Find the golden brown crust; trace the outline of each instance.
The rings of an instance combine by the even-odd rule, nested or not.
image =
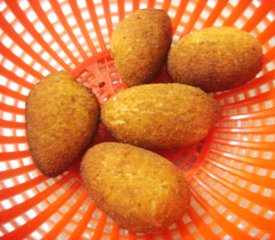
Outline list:
[[[171,48],[168,58],[168,71],[173,80],[177,82],[194,86],[199,87],[208,92],[224,90],[230,89],[241,85],[255,77],[262,67],[262,49],[260,43],[252,36],[248,33],[232,27],[212,27],[197,31],[192,33],[184,37]]]
[[[180,219],[189,204],[190,194],[187,184],[178,168],[166,159],[152,152],[126,144],[116,143],[101,143],[91,148],[85,155],[81,163],[81,167],[80,171],[84,184],[99,208],[106,212],[120,227],[137,232],[155,232],[159,231]]]
[[[66,170],[72,161],[80,157],[91,141],[96,129],[99,116],[99,106],[97,101],[93,94],[89,92],[86,88],[75,82],[70,74],[62,71],[48,75],[38,83],[30,93],[27,100],[26,113],[26,127],[29,145],[33,160],[41,171],[46,175],[51,176],[56,176]]]
[[[142,85],[130,88],[117,94],[108,100],[102,111],[101,117],[102,121],[111,132],[114,137],[120,141],[151,149],[165,149],[189,145],[197,142],[201,140],[206,136],[216,120],[218,109],[216,101],[200,89],[186,85],[174,83],[175,84],[158,84]]]
[[[164,10],[153,9],[144,9],[136,11],[122,21],[113,33],[111,39],[111,53],[114,58],[116,66],[123,80],[129,87],[150,82],[156,77],[166,59],[171,42],[171,20]]]

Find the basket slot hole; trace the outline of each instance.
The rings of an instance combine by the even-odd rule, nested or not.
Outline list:
[[[244,18],[242,15],[234,24],[237,28],[242,29],[245,24]]]
[[[254,171],[254,167],[250,165],[248,165],[245,167],[245,171],[251,173],[255,172]]]
[[[15,135],[14,132],[16,132],[12,129],[4,128],[1,129],[2,131],[3,136],[14,136]]]
[[[259,119],[255,119],[257,120],[254,120],[252,126],[254,127],[258,127],[263,126],[263,121]]]
[[[213,229],[212,227],[212,229],[215,234],[220,234],[222,232],[222,228],[216,225],[215,225]]]
[[[254,135],[253,137],[253,141],[256,142],[262,142],[263,140],[262,141],[262,136],[260,135]]]
[[[270,91],[271,89],[271,88],[270,84],[266,83],[266,84],[261,85],[259,89],[260,89],[260,93],[264,93]],[[268,65],[272,64],[273,65],[271,62],[270,64],[266,64]],[[272,70],[274,67],[275,66],[272,66]]]
[[[119,21],[119,17],[118,16],[114,16],[112,17],[111,17],[113,25],[114,25],[114,27],[118,25]]]
[[[17,195],[16,195],[12,197],[13,201],[17,204],[23,203],[25,200],[22,196],[23,195],[19,194]]]
[[[227,220],[232,223],[236,221],[237,220],[237,216],[233,213],[232,213],[230,214],[226,217]]]
[[[246,221],[242,220],[238,223],[237,227],[242,230],[245,230],[248,226],[249,225]]]
[[[255,97],[257,94],[258,96],[257,91],[256,89],[250,89],[248,92],[248,96],[251,97]]]
[[[219,205],[217,209],[218,213],[221,215],[223,215],[227,210],[224,206],[220,205]],[[206,222],[208,224],[211,222]]]
[[[7,69],[11,71],[13,71],[15,66],[13,63],[14,62],[9,61],[8,59],[4,59],[3,64],[2,62],[2,66],[3,66]]]
[[[21,184],[25,182],[29,181],[29,179],[25,173],[23,174],[22,174],[18,176],[15,177],[15,178],[17,182],[17,184]]]
[[[50,219],[53,223],[57,223],[62,219],[62,215],[57,212],[55,214],[50,217]]]
[[[103,232],[106,233],[110,233],[112,229],[110,224],[106,224],[103,229]]]
[[[14,187],[16,185],[16,181],[15,183],[14,179],[11,178],[9,179],[2,180],[2,183],[5,187],[6,188]]]
[[[7,21],[12,25],[13,22],[16,18],[12,12],[8,9],[6,9],[5,14],[4,16]]]
[[[92,228],[90,229],[95,229],[97,225],[97,221],[96,221],[92,219],[92,221],[91,219],[87,225],[87,227]]]
[[[274,107],[274,103],[275,101],[273,100],[269,100],[264,102],[264,107],[265,109],[269,109]]]
[[[271,37],[273,38],[270,38],[267,42],[265,46],[270,46],[268,48],[274,47],[275,45],[275,37]],[[274,63],[274,59],[273,57],[273,61]]]
[[[43,24],[39,21],[38,21],[34,23],[34,26],[38,33],[39,31],[40,34],[46,30]]]
[[[61,6],[63,13],[65,16],[72,15],[72,10],[70,6],[67,2],[65,2],[61,4]]]
[[[24,39],[26,43],[27,43],[31,45],[32,45],[32,47],[35,52],[40,54],[40,53],[42,49],[42,48],[39,44],[35,42],[32,44],[30,44],[30,40],[31,41],[33,41],[33,39],[29,37],[31,36],[27,34],[29,33],[25,34],[26,37],[25,38],[23,34],[23,37]]]
[[[30,158],[32,157],[26,157],[21,159],[23,165],[26,166],[34,164],[33,163],[32,159]],[[34,170],[37,171],[39,170]]]
[[[41,228],[45,233],[46,231],[46,233],[50,231],[52,227],[49,223],[48,225],[48,222],[45,222],[40,226],[40,230]]]
[[[202,28],[203,24],[201,20],[200,22],[199,20],[195,23],[194,28],[194,29],[198,30]]]
[[[19,137],[20,136],[26,136],[26,130],[24,129],[16,129],[15,131],[15,135]]]
[[[57,33],[59,33],[60,36],[64,31],[65,33],[65,30],[61,23],[58,22],[53,25],[53,26],[55,29]]]
[[[252,212],[255,214],[259,214],[263,209],[261,206],[257,205],[256,205],[252,208]]]
[[[251,237],[256,237],[261,231],[260,230],[256,228],[252,228],[248,233],[249,233],[249,235],[253,236]]]
[[[251,7],[249,7],[243,12],[243,16],[247,17],[246,18],[246,19],[250,19],[253,15],[255,11],[255,9]]]
[[[262,158],[266,160],[272,160],[273,158],[273,153],[269,151],[266,151],[262,152]]]
[[[28,189],[30,190],[25,191],[25,195],[26,195],[28,199],[33,197],[37,194],[36,193],[33,189]]]
[[[4,209],[8,209],[12,208],[13,204],[11,201],[12,200],[8,200],[6,199],[1,202],[1,207]]]
[[[0,3],[0,11],[3,12],[7,7],[6,3],[2,1]]]
[[[22,49],[16,45],[13,45],[11,48],[12,53],[18,57],[21,57],[23,53],[24,53]]]
[[[237,99],[240,101],[242,101],[246,99],[245,95],[243,94],[245,93],[241,93],[237,95]]]
[[[66,225],[65,229],[69,232],[73,232],[74,230],[77,226],[75,223],[71,222],[70,223]]]
[[[14,144],[6,144],[2,145],[4,149],[4,152],[16,152],[17,150],[17,146]],[[13,160],[15,161],[11,161],[10,164],[13,165],[11,166],[15,168],[19,166],[19,164],[17,164],[17,160]]]
[[[15,221],[18,226],[21,226],[25,224],[25,222],[26,224],[28,220],[23,216],[18,216],[20,217],[16,217],[14,221]]]
[[[226,188],[219,184],[219,187],[217,188],[220,194],[222,195],[226,195],[228,192],[228,190]]]
[[[52,42],[54,42],[54,40],[52,36],[47,32],[45,32],[42,36],[47,43]]]
[[[191,233],[193,235],[198,232],[198,230],[196,226],[194,225],[188,225],[187,228],[190,234]]]
[[[268,26],[267,22],[265,21],[261,21],[257,26],[257,30],[259,30],[259,32],[263,32]]]
[[[37,207],[38,211],[42,212],[43,211],[46,209],[47,209],[48,206],[49,205],[44,202],[42,202],[38,204]]]
[[[33,58],[26,54],[24,54],[22,58],[23,61],[28,65],[32,65],[33,61],[34,61]]]
[[[193,208],[196,213],[200,216],[204,215],[206,213],[204,209],[193,199],[194,200],[190,202],[192,203],[190,204]]]
[[[89,11],[87,10],[83,10],[85,9],[81,10],[81,15],[84,21],[88,21],[90,17]],[[84,3],[84,1],[79,1],[76,3],[81,4],[79,3]],[[87,8],[86,6],[85,8]]]
[[[269,125],[275,125],[275,117],[271,117],[266,119],[266,124]]]
[[[275,142],[275,134],[269,134],[265,136],[265,141],[268,142]]]
[[[186,8],[187,12],[192,13],[194,11],[195,7],[195,3],[193,1],[189,1],[189,3],[188,3]]]
[[[268,219],[272,219],[275,215],[275,212],[270,210],[266,211],[266,213],[264,214],[264,218]]]
[[[30,236],[34,239],[42,239],[43,237],[42,233],[41,233],[37,230],[33,232],[33,234],[32,232]]]
[[[247,185],[247,181],[246,181],[242,179],[240,179],[237,184],[238,184],[238,186],[243,188]]]
[[[31,209],[26,212],[25,213],[26,216],[30,219],[32,219],[38,215],[38,212],[33,209]]]
[[[256,193],[258,193],[260,189],[260,186],[255,184],[251,184],[249,188],[250,191]]]
[[[227,6],[223,9],[220,15],[221,16],[226,19],[227,18],[228,18],[231,13],[232,10],[231,9],[229,6],[231,4],[231,6],[233,2],[231,0],[231,3]]]
[[[79,55],[79,53],[78,53],[76,48],[74,44],[73,43],[69,43],[71,44],[67,45],[67,47],[70,51],[74,53],[74,55],[80,56]],[[66,59],[64,58],[66,57],[64,53],[62,51],[63,54],[62,59]]]
[[[3,223],[3,226],[7,232],[11,232],[15,230],[16,228],[13,224],[9,223],[5,223],[4,225]]]
[[[3,112],[2,115],[2,119],[8,121],[13,121],[14,119],[14,114],[7,112]]]
[[[66,34],[64,34],[61,38],[64,43],[67,44],[70,42],[70,39],[68,35]]]
[[[191,223],[191,218],[186,214],[185,214],[182,219],[182,222],[187,225],[187,224]]]

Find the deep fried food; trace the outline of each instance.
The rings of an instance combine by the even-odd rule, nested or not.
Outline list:
[[[233,88],[241,85],[255,77],[262,67],[262,49],[260,43],[250,34],[232,27],[213,27],[194,32],[184,37],[171,48],[168,58],[168,71],[173,80],[180,83],[187,84],[198,87],[208,92],[225,90]]]
[[[64,72],[58,72],[49,75],[40,81],[34,88],[29,95],[27,100],[26,115],[27,133],[29,145],[33,160],[39,169],[46,175],[51,176],[55,176],[65,171],[72,162],[81,156],[91,142],[96,129],[99,116],[99,106],[94,95],[85,88],[73,80],[72,76],[68,73]]]
[[[143,9],[141,10],[137,10],[121,22],[113,33],[111,39],[111,53],[114,58],[116,66],[123,80],[129,87],[150,82],[156,77],[165,61],[171,44],[171,20],[165,11],[157,9]]]
[[[114,143],[101,143],[91,148],[85,155],[81,163],[81,174],[84,184],[99,208],[106,212],[120,227],[137,232],[155,232],[159,231],[180,219],[188,206],[190,198],[190,193],[186,182],[183,177],[181,170],[164,158],[152,152],[128,144]]]
[[[102,111],[101,118],[104,124],[114,137],[120,141],[151,149],[165,149],[189,145],[197,142],[203,139],[208,133],[211,128],[214,124],[217,116],[217,104],[215,100],[200,89],[186,85],[174,83],[175,84],[153,84],[136,86],[125,90],[115,95],[107,101]]]

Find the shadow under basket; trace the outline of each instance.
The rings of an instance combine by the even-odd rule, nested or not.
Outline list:
[[[275,12],[274,1],[234,1],[194,1],[190,0],[180,1],[169,0],[165,1],[68,1],[11,1],[0,1],[0,239],[143,239],[275,239],[275,46]],[[76,80],[93,90],[102,105],[113,94],[125,88],[119,76],[109,52],[111,33],[118,23],[133,11],[140,8],[162,8],[171,16],[173,27],[173,43],[191,31],[212,26],[233,26],[249,32],[258,39],[262,45],[264,54],[262,70],[257,77],[241,87],[213,94],[221,106],[222,114],[212,131],[204,141],[192,146],[159,153],[175,163],[184,173],[190,184],[192,194],[191,205],[183,218],[158,235],[149,235],[129,232],[120,228],[103,212],[98,209],[82,185],[79,175],[79,160],[63,175],[53,178],[48,178],[41,174],[33,163],[28,147],[25,128],[25,102],[30,91],[39,80],[51,72],[63,69],[73,74]],[[112,139],[101,124],[93,144]],[[164,67],[157,81],[162,82],[170,82]]]

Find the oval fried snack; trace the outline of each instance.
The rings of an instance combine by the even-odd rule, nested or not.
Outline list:
[[[73,80],[72,76],[68,73],[62,71],[49,75],[40,81],[33,89],[30,93],[27,99],[26,114],[26,127],[29,145],[32,157],[34,162],[41,171],[43,173],[48,176],[56,176],[66,170],[73,161],[81,157],[81,156],[91,142],[94,134],[97,128],[99,116],[99,105],[94,95],[87,89]]]
[[[165,11],[157,9],[143,9],[141,10],[137,10],[128,17],[121,21],[112,34],[111,39],[111,54],[114,59],[116,67],[120,74],[123,81],[130,87],[137,85],[148,83],[156,77],[160,71],[166,59],[171,42],[171,37],[172,31],[171,20]]]
[[[262,65],[262,59],[263,55],[261,46],[257,39],[248,33],[232,27],[212,27],[197,31],[185,36],[174,45],[169,52],[168,61],[168,72],[172,79],[177,82],[198,87],[208,92],[225,90],[237,87],[254,78],[261,69]]]
[[[216,101],[210,96],[198,88],[181,84],[173,83],[171,84],[151,84],[132,87],[120,92],[109,99],[103,108],[101,114],[101,120],[116,139],[123,142],[151,149],[168,149],[196,143],[205,137],[215,123],[217,117],[218,109]]]
[[[190,193],[187,183],[184,179],[181,170],[164,158],[152,152],[128,144],[114,143],[101,143],[91,148],[85,155],[81,163],[81,175],[84,184],[93,199],[99,208],[105,212],[121,227],[136,232],[157,232],[162,230],[181,218],[189,204],[190,198]]]

